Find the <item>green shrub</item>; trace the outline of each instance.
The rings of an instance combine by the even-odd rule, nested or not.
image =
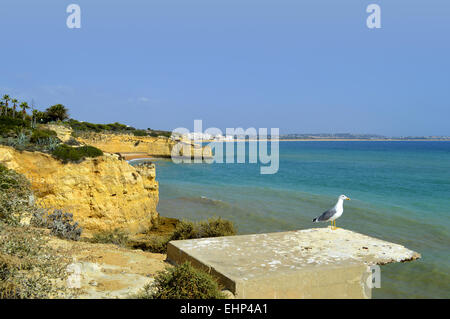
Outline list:
[[[199,238],[197,234],[196,226],[193,222],[189,221],[185,221],[183,220],[178,223],[175,230],[170,238],[170,240],[181,240],[188,239]]]
[[[233,223],[230,221],[222,219],[220,217],[216,219],[213,218],[206,221],[199,222],[198,229],[198,237],[201,238],[210,237],[214,237],[229,236],[236,235],[236,231]]]
[[[141,249],[145,251],[149,251],[153,253],[159,253],[163,254],[167,252],[167,244],[171,238],[168,236],[155,235],[151,235],[147,237],[146,236],[145,240],[140,240],[136,241],[130,240],[129,245],[131,247],[134,249]]]
[[[71,137],[70,136],[69,140],[66,141],[65,144],[71,146],[79,146],[81,145],[80,142],[78,142],[75,138]]]
[[[85,157],[98,157],[103,155],[103,151],[95,147],[91,146],[87,145],[89,146],[82,146],[77,148],[78,151]]]
[[[29,128],[30,127],[30,123],[20,118],[15,118],[2,116],[1,118],[0,116],[0,135],[4,137],[8,137],[8,136],[12,137],[17,135],[17,132],[25,128]]]
[[[95,243],[110,243],[123,247],[127,247],[129,243],[129,241],[128,234],[124,232],[124,231],[117,228],[111,231],[104,231],[94,234],[93,238],[90,239],[90,242]]]
[[[205,272],[194,268],[188,261],[178,266],[166,269],[166,270],[158,273],[153,284],[145,286],[143,293],[137,297],[139,298],[146,299],[223,299],[226,297],[221,293],[218,282],[210,275]]]
[[[117,122],[109,124],[97,124],[86,122],[80,122],[71,118],[68,123],[74,132],[100,132],[104,131],[119,132],[127,132],[134,131],[135,128]]]
[[[211,218],[206,221],[202,221],[194,223],[189,221],[181,221],[177,226],[175,230],[170,239],[171,240],[177,240],[190,239],[212,237],[229,236],[237,234],[235,228],[231,221],[225,220],[219,217],[220,218]]]
[[[43,114],[43,120],[45,123],[52,122],[63,121],[69,118],[68,110],[64,105],[60,104],[56,104],[46,109],[46,110]]]
[[[73,147],[63,144],[58,146],[52,151],[52,155],[56,158],[64,162],[78,162],[82,161],[85,157],[95,157],[102,156],[103,152],[99,149],[92,146]]]
[[[141,242],[136,244],[132,244],[133,248],[146,250],[155,253],[166,253],[168,242],[174,240],[181,240],[201,238],[211,237],[230,236],[237,234],[235,228],[231,221],[225,220],[219,217],[220,218],[212,218],[205,221],[196,222],[186,221],[179,221],[174,231],[169,235],[150,235],[145,242]]]
[[[148,133],[144,130],[134,130],[133,133],[134,136],[148,136]]]
[[[172,132],[168,131],[153,131],[155,130],[151,131],[149,135],[153,137],[158,137],[162,136],[165,137],[170,138],[172,134]]]
[[[30,139],[30,142],[35,143],[46,141],[50,140],[52,138],[56,138],[57,135],[55,131],[50,130],[46,129],[37,129],[33,131],[33,132]]]

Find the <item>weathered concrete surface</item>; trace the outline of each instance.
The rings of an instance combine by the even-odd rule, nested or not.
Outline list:
[[[343,229],[318,228],[298,231],[212,238],[173,241],[168,244],[168,258],[171,262],[180,263],[186,260],[216,276],[226,288],[233,292],[237,298],[371,298],[370,289],[364,284],[368,276],[368,265],[381,265],[393,262],[400,262],[421,258],[419,254],[402,246]]]

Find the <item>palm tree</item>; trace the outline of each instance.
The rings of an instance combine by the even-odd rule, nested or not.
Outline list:
[[[23,116],[23,120],[25,120],[26,110],[27,109],[31,108],[29,107],[27,102],[22,102],[20,105],[20,106],[22,109]]]
[[[3,97],[3,99],[5,102],[6,107],[5,111],[5,115],[7,115],[8,103],[8,102],[10,99],[9,95],[5,94]]]
[[[39,111],[35,109],[33,109],[32,112],[32,128],[35,128],[36,126],[37,120],[39,113]]]
[[[0,101],[1,113],[0,113],[2,116],[5,110],[5,106],[4,102]]]
[[[68,110],[64,105],[60,104],[56,104],[46,109],[45,113],[49,121],[63,121],[69,118]]]
[[[18,102],[18,100],[16,99],[12,99],[11,101],[13,104],[13,118],[15,117],[16,111],[16,106]]]

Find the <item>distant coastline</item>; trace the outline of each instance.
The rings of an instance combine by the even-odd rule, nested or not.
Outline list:
[[[373,139],[342,139],[322,138],[324,139],[318,138],[312,138],[310,139],[279,139],[279,141],[450,141],[450,139],[446,138],[430,138],[420,139],[410,138],[412,139],[407,138],[403,139],[401,138],[395,138]]]
[[[343,139],[335,138],[314,138],[306,139],[297,138],[299,139],[294,138],[288,139],[290,138],[281,138],[277,140],[281,142],[287,141],[285,142],[295,142],[299,141],[306,142],[313,141],[326,142],[330,142],[334,141],[338,142],[343,141],[371,141],[375,142],[386,141],[445,141],[450,142],[450,138],[432,138],[420,139],[410,138],[412,139],[404,138],[405,139],[399,138],[395,138],[373,139],[361,139],[341,138]],[[204,143],[217,142],[245,142],[252,141],[250,142],[265,141],[271,141],[271,139],[235,139],[231,140],[218,141],[212,140],[203,140]]]

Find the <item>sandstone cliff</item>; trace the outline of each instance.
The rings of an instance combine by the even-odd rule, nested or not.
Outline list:
[[[42,207],[65,210],[73,213],[75,219],[88,231],[110,230],[118,227],[126,229],[134,233],[142,231],[151,226],[158,215],[156,208],[158,201],[158,184],[155,179],[155,169],[154,165],[143,167],[132,167],[126,162],[118,159],[117,155],[106,154],[101,157],[88,159],[78,164],[63,164],[49,155],[37,152],[20,152],[10,147],[0,146],[0,163],[25,175],[31,182],[38,204]]]
[[[67,142],[71,137],[72,130],[70,127],[62,125],[54,124],[41,124],[40,127],[42,128],[51,130],[56,132],[58,138],[63,142]]]
[[[149,156],[170,158],[172,150],[178,142],[162,137],[140,137],[129,135],[121,135],[98,133],[90,133],[77,138],[78,141],[84,144],[95,146],[105,152],[112,153],[144,153],[149,155]],[[180,156],[191,156],[195,154],[203,154],[204,157],[211,157],[212,155],[211,149],[209,146],[201,148],[201,147],[192,144],[191,154],[183,154],[183,149],[180,149]]]

